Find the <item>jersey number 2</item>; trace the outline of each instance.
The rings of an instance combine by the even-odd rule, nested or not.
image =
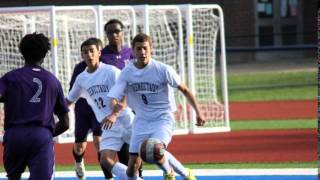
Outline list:
[[[103,100],[100,96],[99,98],[94,100],[97,105],[99,109],[106,107],[106,104],[105,106]]]
[[[33,96],[29,101],[29,102],[34,103],[39,103],[41,100],[39,97],[42,91],[42,83],[40,79],[34,77],[33,80],[33,82],[37,84],[38,86],[38,88],[36,92]]]

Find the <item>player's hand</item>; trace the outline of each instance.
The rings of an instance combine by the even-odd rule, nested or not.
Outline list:
[[[113,114],[110,115],[104,118],[104,120],[102,122],[102,129],[106,130],[111,129],[113,125],[116,121],[117,117],[117,115]]]
[[[197,121],[196,126],[204,126],[205,122],[204,117],[203,118],[202,114],[198,115],[197,114],[196,119]]]

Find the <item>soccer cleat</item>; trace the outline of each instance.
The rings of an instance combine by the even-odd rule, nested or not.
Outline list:
[[[188,175],[185,179],[186,180],[197,180],[193,173],[191,169],[187,169]]]
[[[164,176],[164,180],[175,180],[175,175],[173,169],[169,174],[165,174]]]
[[[76,161],[75,165],[75,169],[76,175],[78,179],[79,180],[84,180],[86,179],[85,175],[85,171],[84,162],[82,161],[78,163]]]

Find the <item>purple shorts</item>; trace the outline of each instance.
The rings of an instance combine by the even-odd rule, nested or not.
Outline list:
[[[5,131],[3,144],[4,148],[3,158],[4,162],[4,166],[7,173],[8,179],[18,179],[28,166],[30,173],[30,180],[49,180],[53,177],[54,159],[54,145],[52,136],[52,132],[48,129],[44,127],[38,126],[29,126],[25,126],[11,127]]]
[[[80,142],[86,142],[87,138],[87,136],[90,131],[91,130],[94,136],[101,136],[102,131],[101,130],[100,124],[96,119],[95,115],[93,111],[86,101],[82,98],[76,102],[75,107],[75,142],[79,143]]]

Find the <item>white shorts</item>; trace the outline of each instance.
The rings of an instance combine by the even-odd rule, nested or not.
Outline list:
[[[167,148],[170,141],[171,141],[174,128],[174,119],[173,114],[168,114],[163,116],[162,115],[161,119],[153,120],[149,120],[141,119],[136,117],[134,121],[133,126],[132,134],[129,148],[129,152],[132,153],[138,153],[139,151],[140,144],[146,139],[151,138],[155,138],[161,140],[166,146]]]
[[[131,113],[125,116],[119,117],[120,118],[116,120],[118,121],[113,125],[111,129],[105,130],[102,131],[100,146],[99,151],[105,150],[109,150],[120,151],[120,150],[124,143],[130,143],[131,136],[132,132],[132,124],[134,117],[135,116]],[[122,124],[119,122],[127,122],[126,124]]]

